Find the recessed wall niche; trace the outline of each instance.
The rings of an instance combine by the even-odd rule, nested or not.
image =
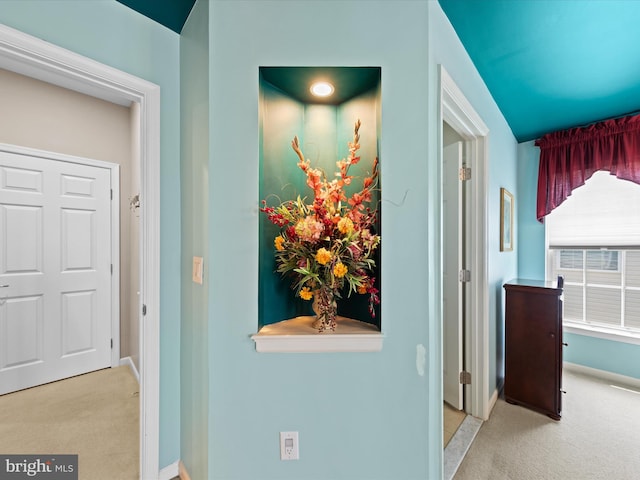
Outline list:
[[[355,123],[360,120],[358,162],[350,167],[349,174],[354,177],[345,191],[348,198],[362,189],[364,179],[371,175],[375,158],[380,160],[381,98],[381,67],[259,67],[259,112],[260,154],[259,199],[266,200],[268,206],[277,206],[283,201],[307,197],[307,203],[312,203],[314,196],[305,174],[298,166],[299,159],[292,147],[292,139],[297,136],[301,150],[311,166],[324,172],[328,180],[332,180],[338,170],[336,162],[349,156],[348,142],[353,141]],[[274,239],[281,230],[262,213],[259,217],[259,328],[296,317],[313,315],[312,303],[296,296],[291,281],[276,271]],[[379,332],[381,328],[380,305],[375,305],[375,317],[371,316],[369,310],[369,295],[354,293],[347,299],[346,289],[338,305],[338,315],[370,324]],[[380,196],[381,178],[378,174],[376,189],[372,193],[372,201],[367,205],[378,210],[375,233],[380,234]],[[318,81],[329,82],[333,88],[332,94],[324,97],[314,96],[311,91],[312,84]],[[373,258],[377,266],[372,275],[376,280],[375,288],[380,289],[380,256],[383,239]]]

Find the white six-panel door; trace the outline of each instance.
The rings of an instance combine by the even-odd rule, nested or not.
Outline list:
[[[111,179],[109,169],[0,151],[0,394],[18,390],[111,366]]]

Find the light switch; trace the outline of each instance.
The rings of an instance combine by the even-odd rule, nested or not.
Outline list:
[[[203,257],[193,257],[192,279],[194,283],[203,284]]]

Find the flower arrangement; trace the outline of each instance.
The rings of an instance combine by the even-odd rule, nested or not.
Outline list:
[[[375,233],[374,226],[377,220],[377,206],[372,210],[368,205],[372,200],[372,192],[377,188],[378,172],[378,158],[374,160],[371,174],[364,178],[361,190],[348,197],[344,188],[352,183],[353,177],[349,175],[349,168],[359,162],[359,130],[362,123],[358,119],[355,124],[353,142],[348,142],[349,154],[347,158],[336,162],[338,170],[330,181],[321,170],[312,167],[310,161],[303,156],[297,136],[292,140],[292,147],[299,158],[298,166],[307,176],[306,184],[313,190],[313,201],[309,204],[306,197],[285,201],[274,207],[268,206],[265,199],[261,209],[272,223],[280,227],[280,233],[274,240],[277,271],[283,275],[294,275],[295,281],[292,286],[300,298],[313,301],[317,317],[314,327],[321,332],[336,329],[336,300],[342,298],[342,291],[348,287],[347,295],[354,293],[369,295],[369,312],[375,318],[374,306],[380,302],[373,274],[375,267],[373,255],[380,242],[380,236]]]

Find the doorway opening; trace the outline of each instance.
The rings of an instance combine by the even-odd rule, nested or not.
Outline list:
[[[470,279],[466,277],[470,271],[468,250],[469,244],[466,237],[468,226],[468,188],[470,180],[464,174],[469,168],[465,162],[464,139],[447,123],[443,121],[442,208],[442,276],[442,282],[443,386],[444,413],[443,418],[445,448],[465,418],[464,385],[466,371],[464,350],[465,340],[465,321],[468,317],[466,297],[468,296],[467,287]]]
[[[439,68],[440,92],[440,161],[441,171],[440,182],[441,250],[443,261],[441,312],[441,322],[443,345],[443,371],[445,367],[444,354],[451,354],[456,364],[450,378],[459,380],[452,392],[458,407],[466,415],[460,430],[470,434],[470,438],[461,440],[468,446],[475,436],[482,420],[488,419],[490,407],[489,391],[488,291],[486,256],[487,247],[486,224],[488,169],[487,145],[489,132],[487,127],[441,64]],[[455,166],[449,174],[455,176],[456,170],[465,179],[464,194],[460,183],[453,198],[450,192],[444,193],[445,169],[444,124],[451,128],[450,132],[455,138],[453,145]],[[444,478],[451,478],[463,458],[464,444],[453,450],[444,449]],[[445,311],[453,311],[457,329],[445,336]],[[446,221],[445,200],[450,204],[446,208],[455,212],[449,231],[445,236]],[[451,253],[450,264],[459,265],[445,275],[444,257],[446,253]],[[459,239],[454,249],[444,247],[448,237]],[[444,378],[443,374],[443,396],[441,404],[444,410]],[[450,339],[452,343],[444,346],[444,341]],[[449,207],[453,199],[456,203],[454,208]],[[458,435],[451,442],[457,443]],[[466,208],[463,216],[463,204]]]
[[[489,411],[488,376],[488,303],[486,252],[487,245],[486,232],[486,197],[488,164],[487,151],[487,143],[488,129],[464,95],[443,67],[439,65],[441,100],[440,142],[443,137],[442,127],[446,123],[463,139],[462,146],[467,167],[471,169],[469,174],[471,179],[467,188],[468,219],[464,231],[467,245],[465,246],[466,258],[465,262],[469,269],[468,273],[462,273],[465,285],[465,319],[463,327],[465,334],[465,340],[462,351],[467,380],[464,386],[465,412],[481,419],[487,419]],[[440,202],[444,203],[443,191]],[[441,148],[441,156],[445,149]]]
[[[137,140],[136,150],[140,160],[140,286],[139,316],[140,326],[140,478],[157,478],[159,471],[159,292],[160,238],[159,220],[160,154],[160,90],[159,86],[0,24],[0,68],[27,76],[124,106],[130,106],[136,112],[133,131]]]

